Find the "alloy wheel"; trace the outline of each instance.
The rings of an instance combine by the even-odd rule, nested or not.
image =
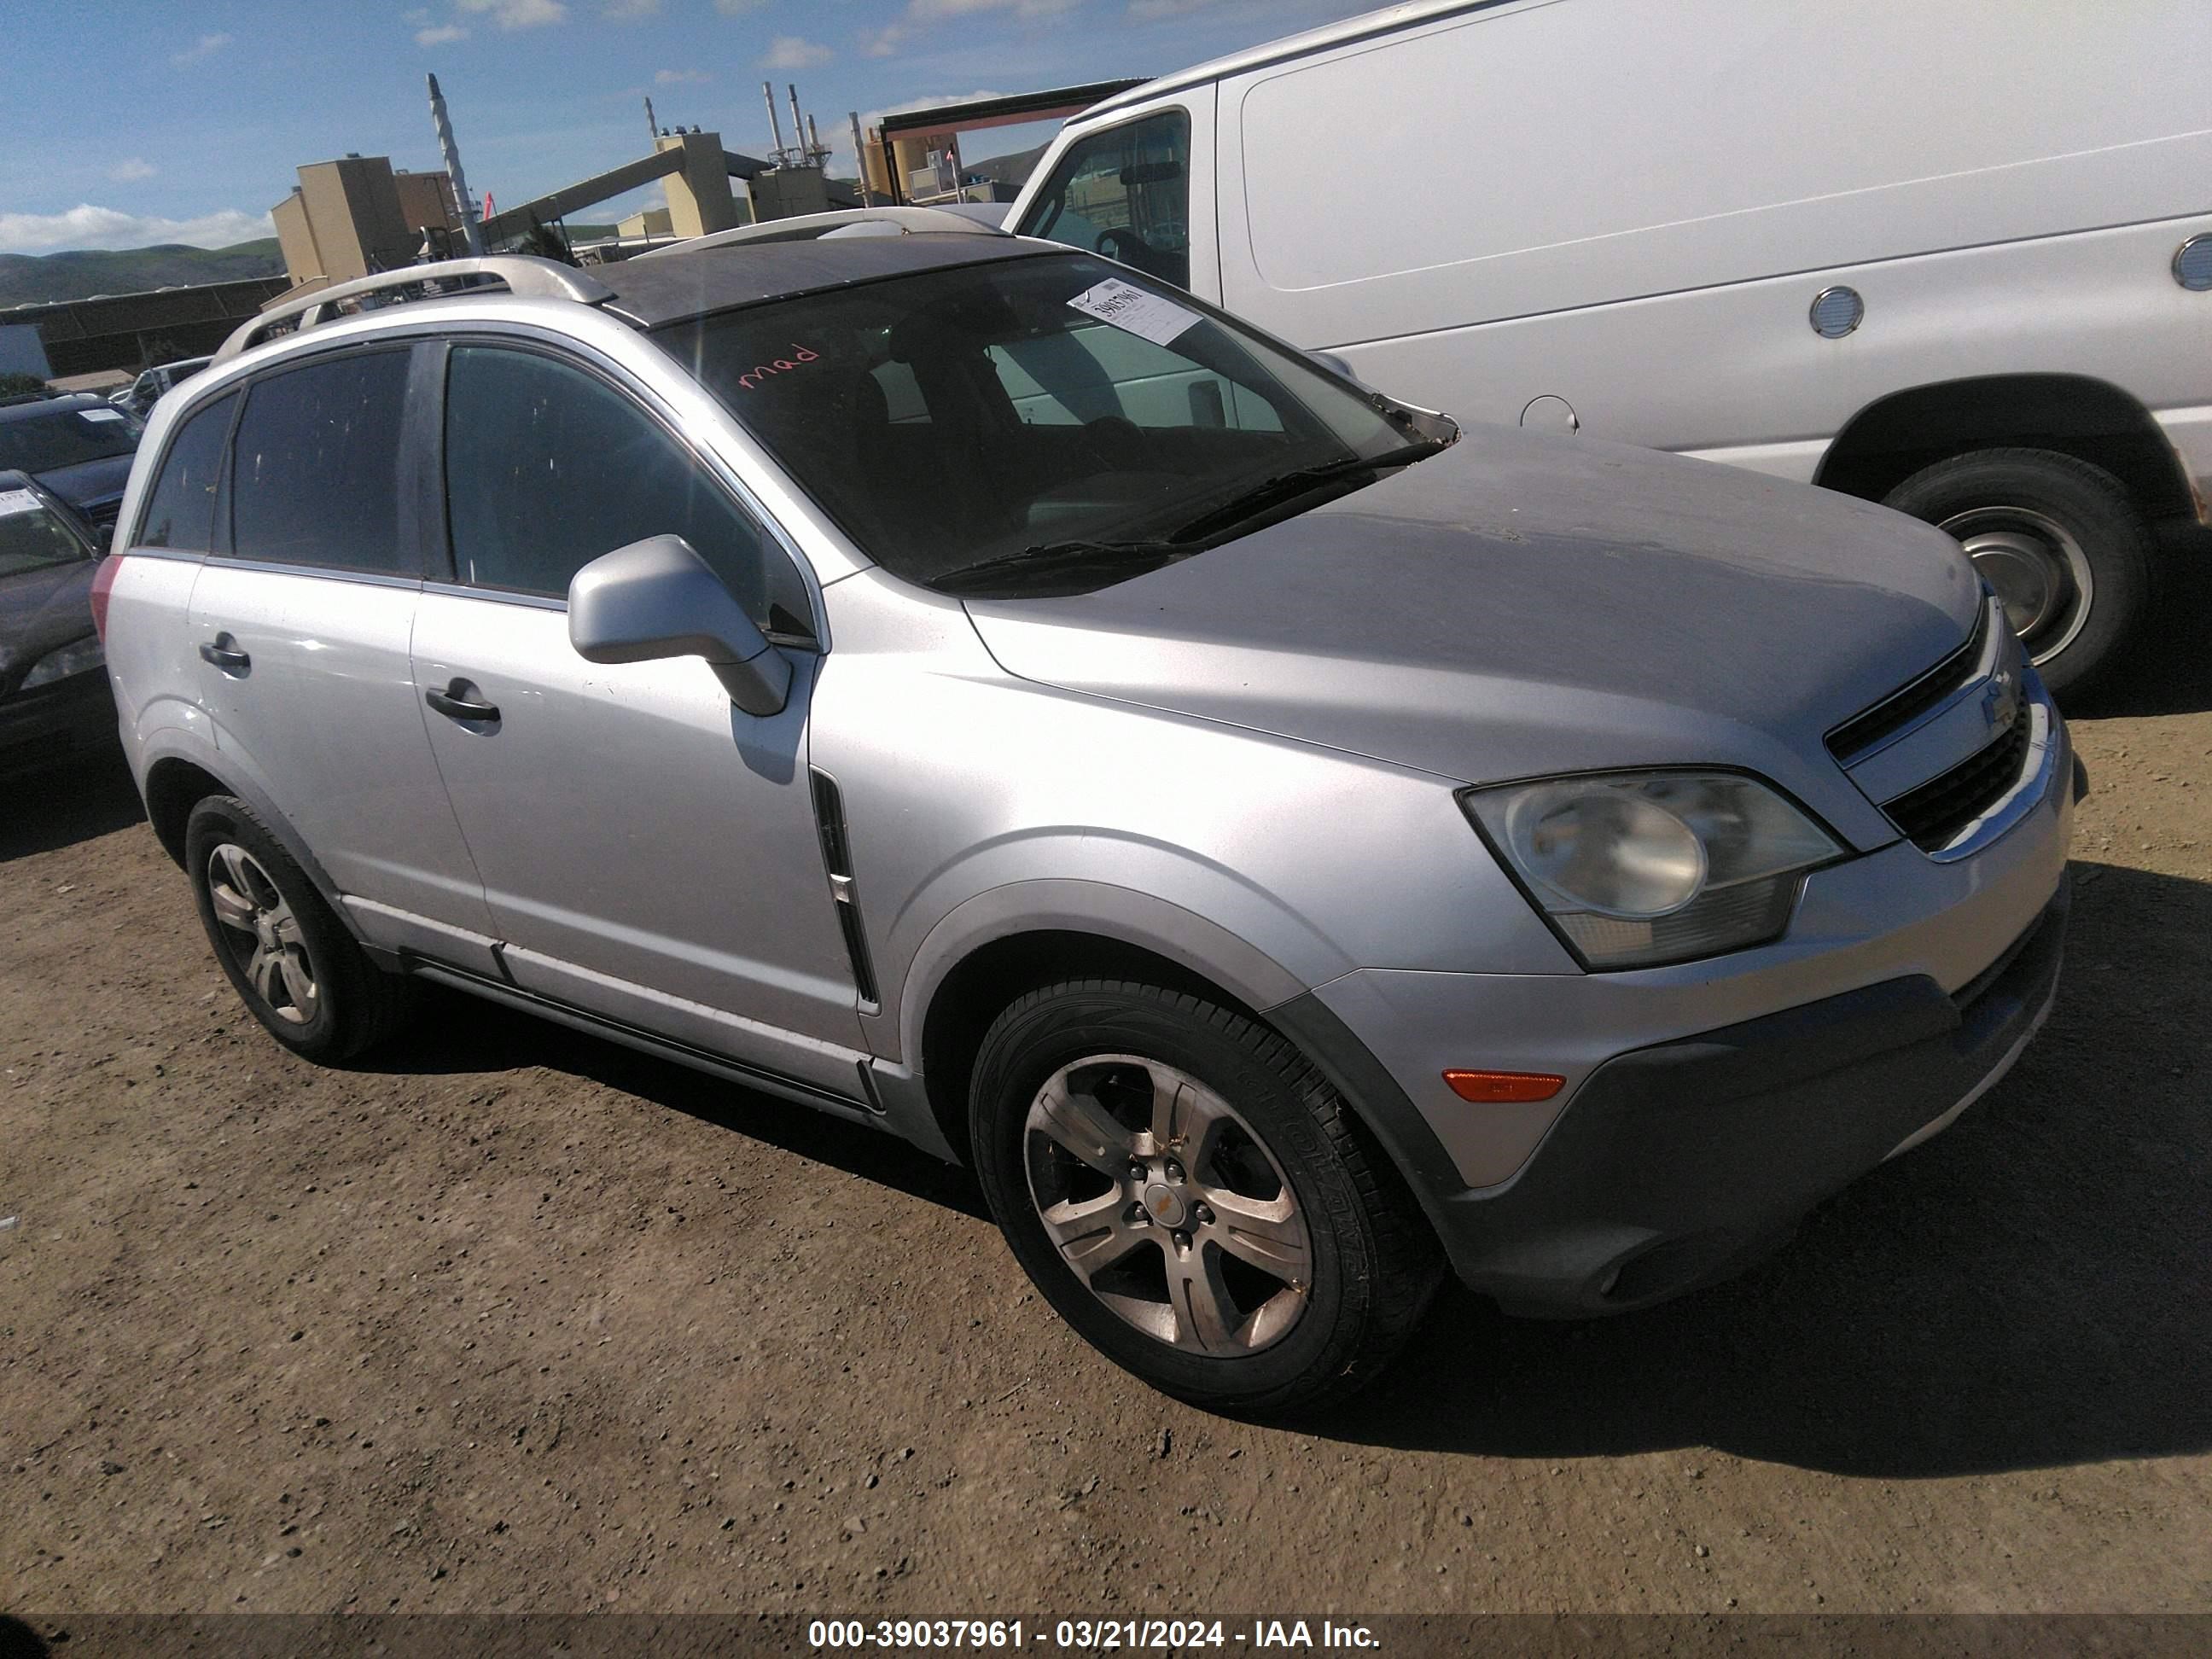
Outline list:
[[[210,904],[234,963],[264,1004],[279,1018],[298,1025],[313,1021],[320,1005],[316,977],[297,917],[263,866],[243,847],[223,842],[210,851],[206,872]]]
[[[1026,1116],[1024,1140],[1028,1189],[1038,1218],[1058,1254],[1095,1297],[1127,1323],[1176,1349],[1213,1358],[1258,1352],[1287,1334],[1304,1314],[1313,1279],[1313,1241],[1291,1187],[1250,1125],[1224,1098],[1184,1072],[1154,1060],[1116,1054],[1091,1056],[1059,1068],[1036,1093]]]

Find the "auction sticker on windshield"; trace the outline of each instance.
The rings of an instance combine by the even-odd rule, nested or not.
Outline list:
[[[1201,319],[1200,315],[1169,300],[1118,279],[1109,277],[1066,301],[1069,306],[1158,345],[1166,346]]]
[[[42,510],[42,503],[35,495],[27,489],[0,491],[0,518]]]

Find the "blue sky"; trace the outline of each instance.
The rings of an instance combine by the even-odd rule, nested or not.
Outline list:
[[[346,0],[320,4],[257,0],[6,0],[8,97],[0,100],[0,252],[34,253],[178,240],[216,246],[270,234],[264,213],[290,188],[297,164],[356,151],[422,171],[439,167],[422,77],[435,71],[448,98],[471,188],[508,206],[644,152],[643,97],[652,95],[659,123],[719,130],[729,149],[760,155],[770,145],[760,82],[798,82],[804,106],[849,169],[848,110],[871,112],[1121,76],[1158,74],[1370,7],[1377,0]],[[963,149],[972,157],[1038,141],[1042,133],[1022,128]]]

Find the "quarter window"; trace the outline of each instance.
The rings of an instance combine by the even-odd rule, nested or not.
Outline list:
[[[653,535],[679,534],[698,552],[766,631],[808,633],[810,608],[796,569],[678,442],[640,407],[596,376],[538,353],[490,347],[459,347],[451,355],[446,405],[445,450],[448,515],[456,572],[471,585],[562,596],[578,569],[602,555]]]
[[[204,552],[212,550],[215,507],[222,465],[223,447],[238,402],[234,392],[192,414],[181,424],[168,449],[151,490],[135,545]]]
[[[1190,122],[1187,114],[1176,109],[1109,129],[1077,142],[1061,160],[1022,228],[1023,233],[1102,254],[1181,287],[1189,287],[1189,199]]]
[[[250,389],[234,448],[231,488],[233,549],[237,557],[259,562],[390,574],[417,574],[418,562],[399,536],[399,454],[410,356],[402,349],[356,354],[305,365],[257,382]]]

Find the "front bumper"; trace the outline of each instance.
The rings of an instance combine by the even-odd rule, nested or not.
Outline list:
[[[1947,1121],[2002,1077],[2047,1015],[2059,974],[2069,899],[2063,886],[2033,926],[1976,980],[1949,996],[1925,975],[1893,980],[1733,1026],[1618,1056],[1589,1077],[1521,1174],[1504,1188],[1461,1194],[1437,1204],[1443,1243],[1460,1277],[1513,1313],[1574,1316],[1623,1310],[1657,1301],[1735,1272],[1785,1239],[1805,1212]]]
[[[0,699],[0,773],[16,773],[64,763],[76,757],[118,744],[118,718],[108,675],[104,666],[76,674],[57,683]]]

